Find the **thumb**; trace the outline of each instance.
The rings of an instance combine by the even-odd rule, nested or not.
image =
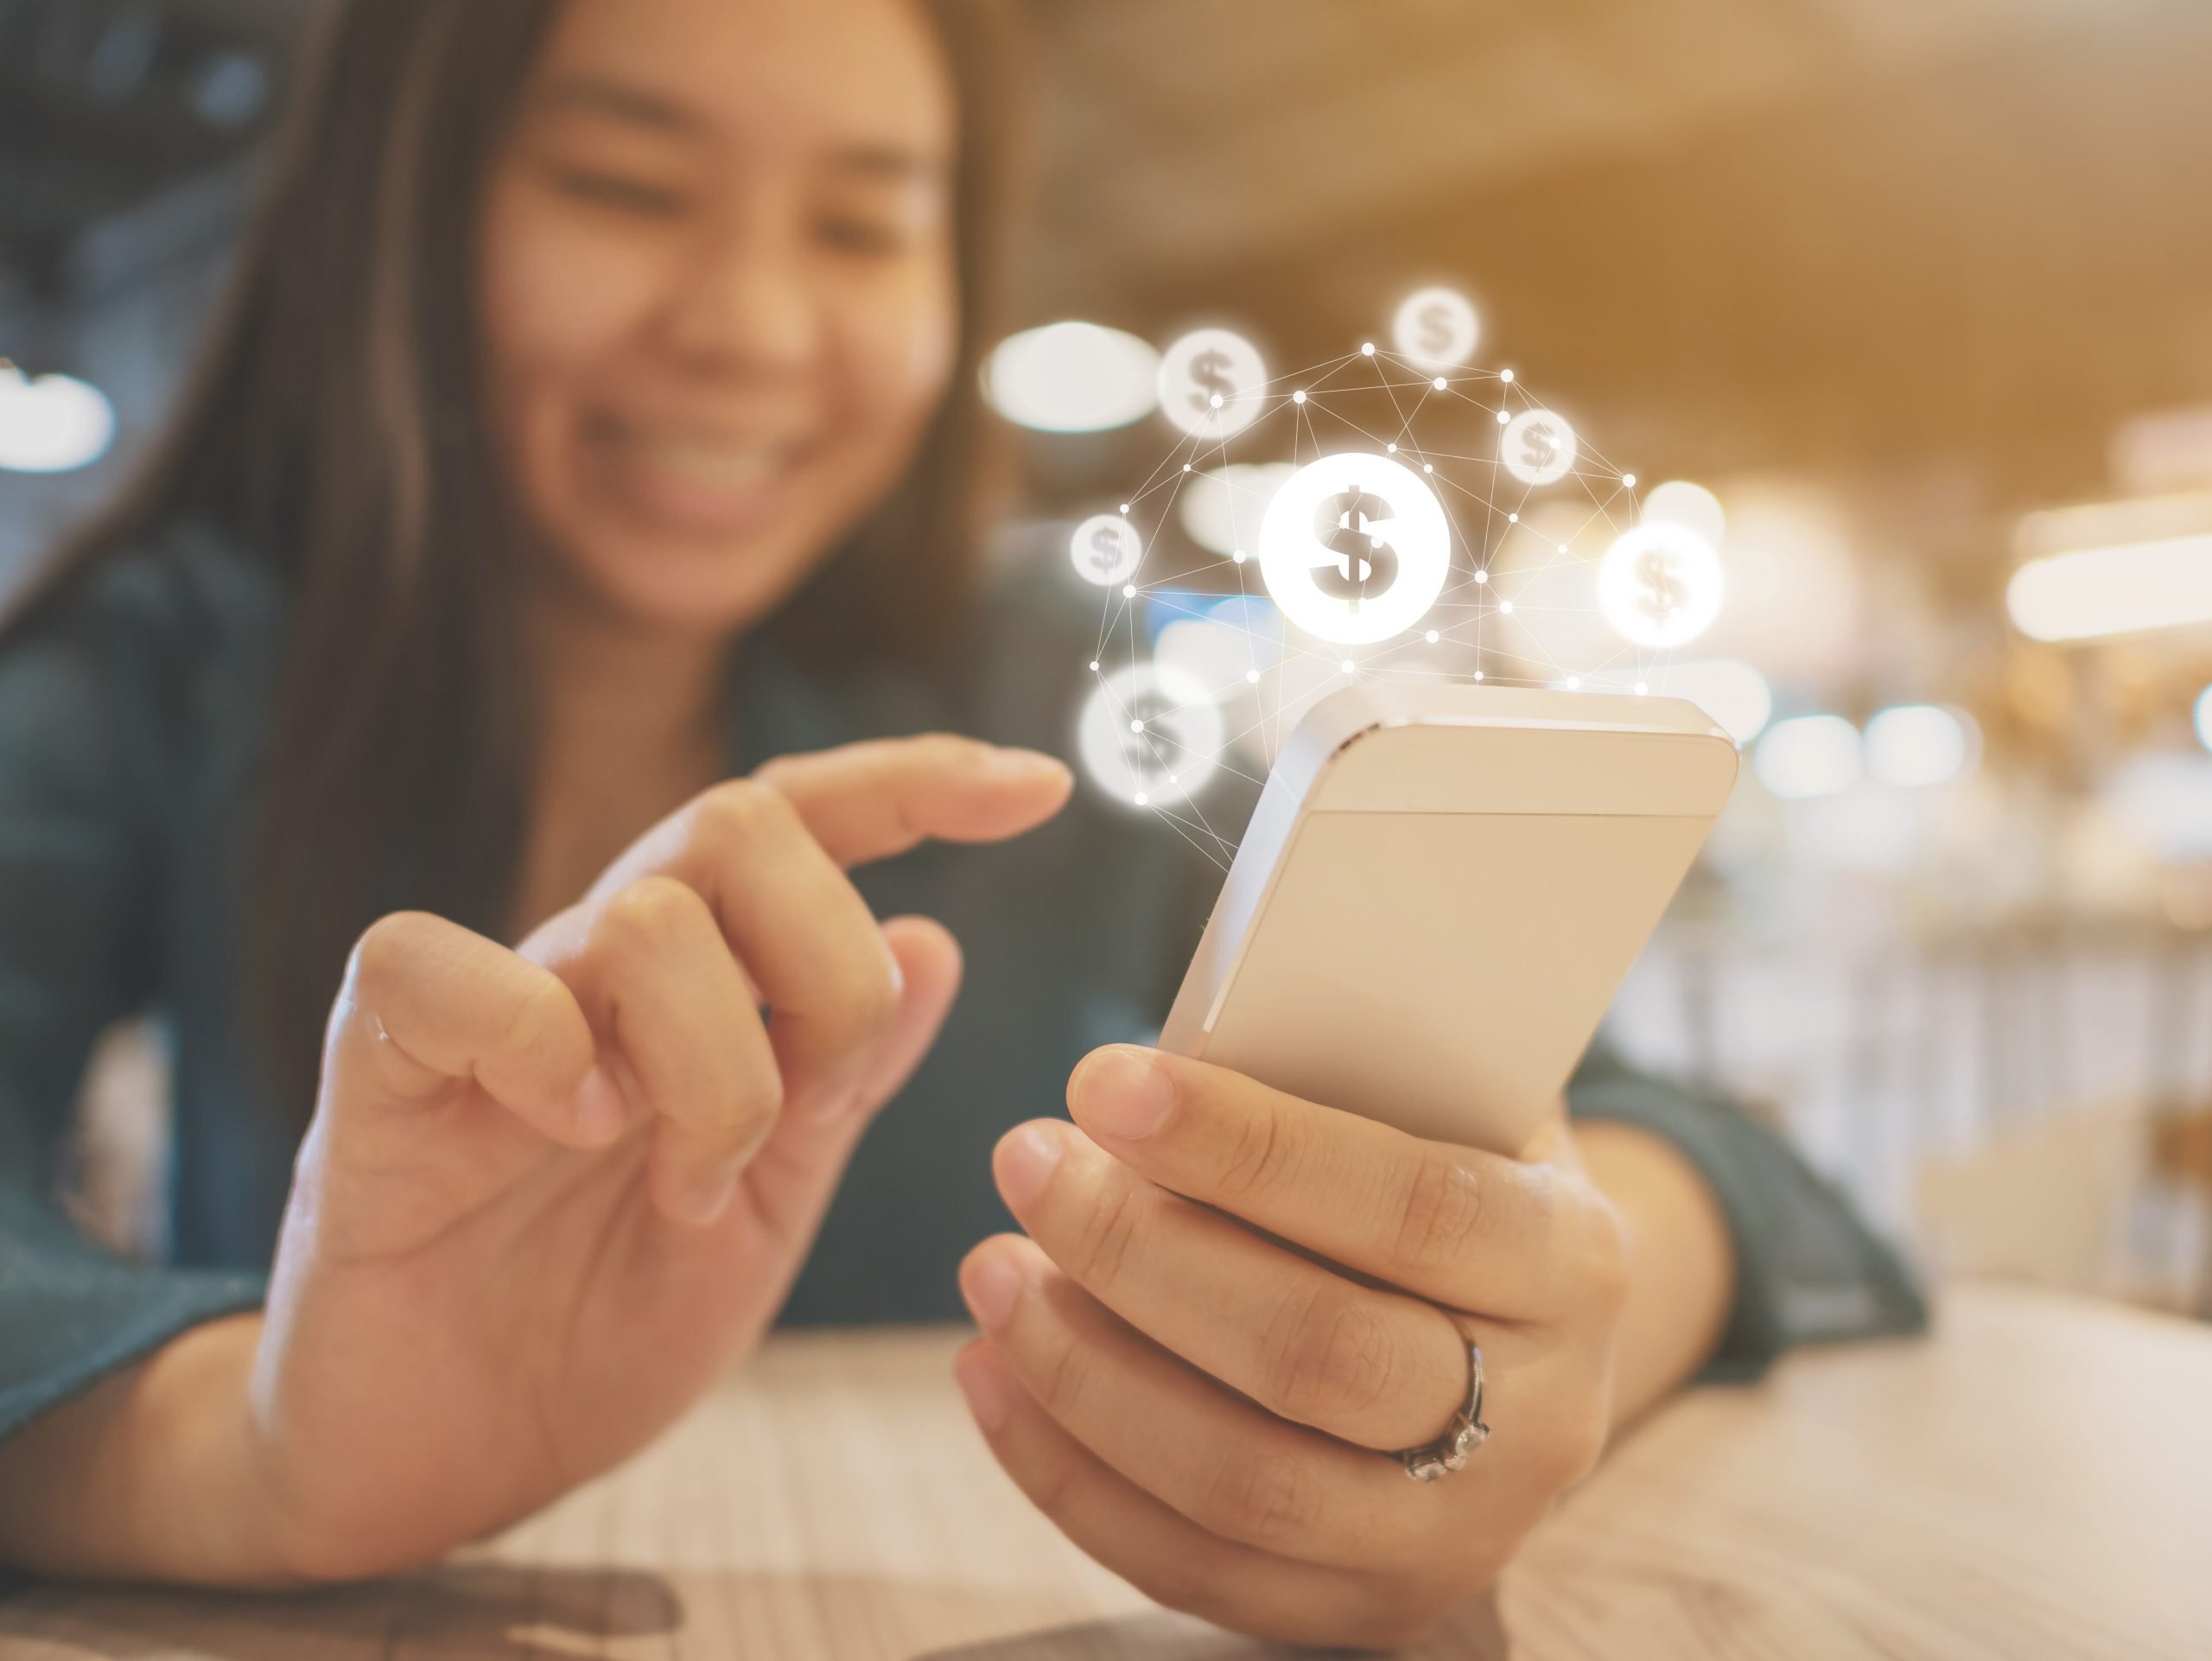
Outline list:
[[[831,1117],[785,1114],[747,1171],[746,1181],[753,1192],[755,1209],[779,1238],[797,1244],[811,1233],[851,1152],[874,1114],[906,1084],[936,1039],[957,996],[962,976],[962,951],[951,933],[934,920],[907,915],[881,924],[882,933],[902,971],[903,992],[899,1015],[867,1067],[848,1111]]]

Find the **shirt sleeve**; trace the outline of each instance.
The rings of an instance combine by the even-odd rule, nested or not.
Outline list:
[[[68,1116],[96,1036],[107,1023],[147,1002],[160,949],[160,822],[164,755],[172,754],[179,712],[164,694],[156,589],[138,572],[99,570],[0,638],[0,1437],[198,1322],[259,1303],[260,1276],[165,1270],[128,1262],[81,1236],[53,1201],[52,1185]]]
[[[1783,1350],[1805,1343],[1910,1333],[1924,1329],[1929,1316],[1924,1299],[1897,1252],[1871,1231],[1845,1195],[1816,1174],[1782,1137],[1726,1100],[1631,1070],[1602,1046],[1588,1055],[1567,1088],[1569,1111],[1574,1119],[1628,1123],[1658,1136],[1681,1151],[1700,1173],[1727,1220],[1736,1264],[1736,1298],[1723,1338],[1700,1377],[1710,1382],[1756,1379]]]

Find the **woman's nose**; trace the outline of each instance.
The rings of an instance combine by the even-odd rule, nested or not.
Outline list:
[[[671,341],[688,360],[723,372],[767,375],[797,373],[810,366],[820,349],[823,325],[817,286],[809,282],[803,258],[789,239],[761,227],[734,228],[702,250],[674,304],[670,321]]]

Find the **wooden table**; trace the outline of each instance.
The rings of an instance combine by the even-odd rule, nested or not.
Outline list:
[[[1959,1288],[1944,1298],[1936,1338],[1797,1355],[1760,1387],[1690,1392],[1633,1431],[1539,1531],[1500,1587],[1414,1655],[1541,1661],[1671,1661],[1671,1658],[2205,1661],[2212,1639],[2212,1330],[2050,1295]],[[1285,1654],[1156,1609],[1065,1545],[997,1472],[961,1408],[947,1368],[960,1333],[933,1330],[783,1337],[645,1455],[490,1546],[429,1575],[329,1594],[265,1600],[45,1588],[0,1605],[0,1655],[12,1661],[213,1657],[226,1661],[502,1661],[524,1656],[650,1658],[656,1661],[1117,1661],[1118,1657],[1213,1661]]]

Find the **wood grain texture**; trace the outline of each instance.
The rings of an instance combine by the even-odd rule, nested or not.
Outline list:
[[[1539,1532],[1502,1585],[1414,1655],[1522,1661],[1728,1658],[1730,1661],[2201,1661],[2212,1651],[2212,1331],[2048,1294],[1961,1287],[1945,1298],[1933,1340],[1797,1354],[1759,1387],[1692,1391],[1632,1430]],[[1218,1661],[1288,1654],[1159,1611],[1065,1545],[997,1472],[965,1416],[948,1373],[961,1333],[934,1331],[782,1336],[645,1455],[511,1534],[432,1575],[317,1595],[256,1600],[48,1587],[0,1605],[0,1656],[10,1661],[507,1661],[527,1656],[692,1661]]]

